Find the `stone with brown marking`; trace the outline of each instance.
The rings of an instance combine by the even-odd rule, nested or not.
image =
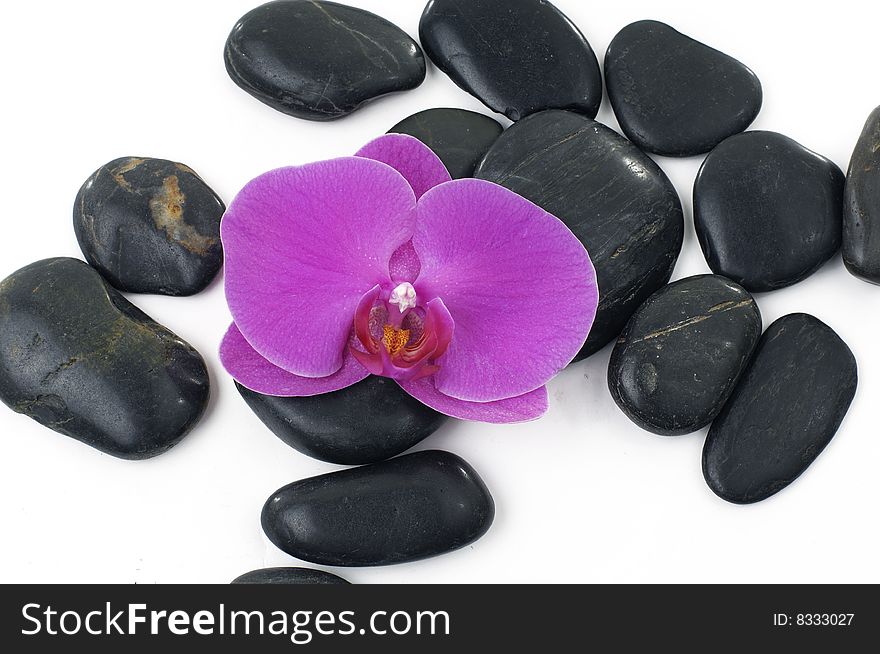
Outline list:
[[[216,276],[222,264],[219,224],[226,207],[220,199],[190,167],[167,160],[138,157],[127,157],[112,161],[98,169],[80,189],[73,212],[74,227],[81,248],[87,260],[117,289],[129,292],[182,296],[194,294],[204,289]]]

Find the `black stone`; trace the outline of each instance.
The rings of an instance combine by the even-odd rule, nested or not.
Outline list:
[[[832,329],[814,317],[803,314],[791,314],[780,319],[769,327],[760,341],[751,364],[742,377],[729,401],[711,427],[703,451],[703,472],[709,487],[723,499],[741,504],[761,501],[786,487],[807,469],[836,433],[854,397],[858,381],[857,366],[852,352]]]
[[[746,366],[761,334],[762,322],[759,309],[753,298],[740,286],[722,277],[711,275],[700,275],[678,281],[663,288],[648,299],[631,318],[613,351],[608,370],[608,384],[614,400],[626,415],[643,429],[662,435],[679,435],[694,432],[709,424],[721,410]]]
[[[845,186],[843,224],[843,259],[847,268],[852,274],[872,283],[880,284],[880,106],[869,117],[857,144],[850,163]]]
[[[316,564],[338,566],[376,566],[408,562],[453,551],[474,542],[488,530],[494,517],[494,503],[487,489],[473,468],[459,457],[444,451],[422,451],[375,464],[336,472],[295,482],[276,491],[267,501],[262,512],[262,527],[271,541],[288,554]]]
[[[446,421],[446,416],[429,408],[406,393],[391,379],[372,376],[354,385],[335,392],[309,397],[275,397],[256,393],[236,384],[240,393],[252,410],[281,440],[308,456],[333,463],[347,465],[358,465],[378,462],[400,454],[434,433]]]
[[[238,21],[227,40],[224,55],[227,71],[237,85],[262,102],[283,113],[310,120],[325,121],[348,115],[366,102],[389,93],[412,89],[420,85],[426,76],[426,63],[420,46],[397,26],[374,14],[351,6],[318,0],[277,0],[253,9]]]
[[[420,140],[433,150],[445,165],[453,179],[471,177],[476,166],[503,131],[502,126],[495,120],[485,115],[463,109],[443,108],[435,108],[416,113],[400,122],[391,129],[389,133],[407,134]]]
[[[575,25],[553,5],[545,0],[430,0],[418,26],[420,40],[429,58],[459,86],[489,107],[515,121],[535,112],[547,109],[567,109],[596,117],[602,98],[602,77],[597,59],[589,44]]]
[[[632,313],[652,294],[669,281],[682,246],[684,227],[682,207],[674,187],[659,166],[623,137],[607,127],[583,116],[569,112],[552,110],[532,115],[509,128],[490,150],[474,175],[495,182],[520,194],[561,219],[586,246],[597,272],[600,298],[596,320],[579,358],[593,354],[619,335]]]
[[[815,272],[839,250],[841,244],[844,174],[833,162],[807,149],[791,139],[775,132],[752,131],[730,137],[711,152],[700,169],[694,187],[695,225],[701,248],[712,271],[730,278],[752,292],[770,291],[795,284]]]
[[[727,137],[743,131],[754,121],[762,105],[762,87],[754,73],[739,61],[683,34],[661,22],[646,20],[630,24],[618,33],[610,44],[604,62],[606,87],[615,114],[625,135],[643,150],[670,156],[691,156],[706,153]]]
[[[193,170],[183,164],[152,158],[124,157],[100,167],[82,186],[77,196],[73,213],[74,230],[85,258],[117,289],[127,292],[188,296],[203,290],[216,276],[222,264],[222,248],[220,238],[220,221],[226,207],[220,199]]]
[[[292,567],[276,567],[255,570],[244,574],[238,577],[230,583],[235,584],[286,585],[348,585],[349,582],[333,574],[320,570]]]
[[[209,378],[203,359],[189,344],[149,318],[104,281],[94,269],[77,259],[55,258],[36,262],[12,274],[0,283],[0,400],[15,410],[60,433],[76,439],[106,453],[125,459],[144,459],[161,454],[177,443],[200,420],[209,399]]]

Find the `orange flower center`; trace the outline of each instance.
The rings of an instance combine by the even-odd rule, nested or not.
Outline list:
[[[410,337],[410,330],[406,329],[400,329],[386,323],[383,328],[383,343],[389,355],[393,356],[399,352],[408,342]]]

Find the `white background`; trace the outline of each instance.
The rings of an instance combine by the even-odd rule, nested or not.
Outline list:
[[[495,497],[498,515],[489,534],[469,548],[431,560],[392,567],[341,571],[351,582],[880,582],[878,500],[880,398],[880,290],[846,274],[839,256],[799,286],[757,297],[767,324],[790,311],[810,311],[836,329],[856,353],[862,378],[857,398],[837,437],[801,479],[766,502],[741,508],[714,497],[702,479],[700,457],[705,433],[666,439],[637,429],[613,404],[605,383],[610,348],[567,370],[551,384],[551,410],[543,420],[526,425],[492,426],[451,421],[419,448],[444,448],[460,454],[480,472]],[[39,258],[80,255],[71,225],[72,202],[81,183],[100,165],[121,155],[155,156],[192,165],[227,202],[251,177],[275,167],[346,155],[417,110],[450,105],[491,113],[431,66],[423,87],[378,101],[340,121],[320,125],[276,113],[238,89],[226,75],[221,54],[228,31],[256,0],[113,2],[6,3],[0,53],[3,64],[0,278]],[[205,420],[176,448],[152,461],[128,462],[114,459],[0,407],[0,582],[225,582],[254,567],[297,563],[268,544],[258,524],[262,503],[275,489],[291,481],[336,469],[285,446],[250,412],[219,365],[215,351],[229,320],[220,280],[191,300],[132,295],[134,303],[197,347],[208,360],[214,391]],[[740,59],[755,70],[764,85],[764,108],[753,127],[783,132],[845,167],[866,117],[880,100],[877,60],[878,5],[864,2],[786,3],[747,0],[731,3],[637,0],[608,2],[556,1],[580,27],[601,59],[615,32],[632,21],[653,17]],[[675,278],[708,271],[693,234],[690,194],[700,160],[659,159],[686,205],[687,235]],[[352,0],[351,4],[376,12],[416,36],[422,0]],[[617,128],[606,98],[598,119]]]

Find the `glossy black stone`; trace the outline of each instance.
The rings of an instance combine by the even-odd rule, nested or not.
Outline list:
[[[854,275],[872,283],[880,284],[880,106],[868,118],[851,159],[845,186],[843,222],[843,260],[848,270]]]
[[[82,186],[77,196],[73,212],[74,230],[85,258],[117,289],[128,292],[188,296],[203,290],[216,276],[222,264],[222,248],[220,238],[220,221],[226,206],[195,172],[185,165],[161,159],[124,157],[100,167]]]
[[[683,34],[661,22],[646,20],[630,24],[617,34],[608,48],[604,62],[606,87],[615,114],[625,135],[643,150],[667,156],[691,156],[706,153],[727,137],[743,131],[754,121],[762,105],[762,87],[754,73],[739,61]]]
[[[717,495],[731,502],[743,504],[761,501],[786,487],[807,469],[836,433],[854,397],[858,382],[856,361],[849,348],[832,329],[814,317],[804,314],[792,314],[779,319],[768,328],[760,341],[750,365],[742,377],[729,401],[711,427],[703,451],[703,472],[709,486]]]
[[[579,359],[593,354],[619,335],[632,313],[652,294],[669,281],[682,246],[684,225],[681,203],[674,187],[660,168],[626,139],[604,125],[576,113],[552,110],[535,114],[513,125],[498,139],[476,171],[474,176],[495,182],[520,194],[561,219],[586,246],[597,272],[600,299],[596,319]]]
[[[288,567],[276,567],[255,570],[244,574],[235,579],[230,583],[237,584],[282,585],[348,585],[349,582],[333,574],[319,570],[306,568]]]
[[[406,393],[391,379],[372,376],[354,385],[335,392],[309,397],[276,397],[255,393],[236,383],[239,392],[257,416],[283,441],[306,455],[336,464],[357,465],[378,462],[400,454],[431,435],[446,421],[447,417],[429,408]]]
[[[662,435],[679,435],[694,432],[709,424],[718,415],[747,364],[761,334],[762,321],[759,309],[753,298],[740,286],[722,277],[711,275],[701,275],[680,280],[663,288],[648,299],[631,318],[613,350],[608,369],[608,383],[613,398],[624,413],[643,429]]]
[[[77,259],[56,258],[40,261],[19,270],[0,283],[0,399],[17,412],[25,414],[45,426],[109,454],[126,459],[144,459],[161,454],[177,443],[200,420],[209,399],[209,377],[201,356],[191,346],[144,314],[104,281],[94,269]]]
[[[774,132],[754,131],[730,137],[711,152],[700,169],[694,187],[695,228],[702,249],[711,271],[730,278],[752,292],[766,292],[789,286],[804,279],[816,271],[838,251],[841,245],[844,175],[837,165],[785,136]]]
[[[472,543],[488,531],[494,516],[494,503],[487,489],[473,468],[459,457],[444,451],[422,451],[375,464],[331,473],[295,482],[278,490],[267,500],[262,513],[262,526],[269,539],[282,550],[297,558],[321,565],[344,566],[379,566],[406,562],[450,552]]]
[[[388,133],[408,134],[420,140],[433,150],[445,165],[453,179],[471,177],[476,166],[503,131],[502,126],[495,120],[485,115],[463,109],[445,108],[434,108],[417,113],[403,120],[393,127]]]
[[[325,121],[348,115],[366,102],[389,93],[412,89],[420,85],[426,76],[426,63],[420,46],[403,31],[383,18],[358,8],[319,0],[277,0],[253,9],[238,21],[227,40],[224,55],[227,71],[237,85],[262,102],[283,113],[310,120]]]
[[[602,78],[597,58],[583,35],[573,23],[547,0],[430,0],[418,26],[420,40],[429,58],[461,88],[476,97],[489,107],[515,121],[535,112],[547,109],[567,109],[596,117],[602,98]]]

